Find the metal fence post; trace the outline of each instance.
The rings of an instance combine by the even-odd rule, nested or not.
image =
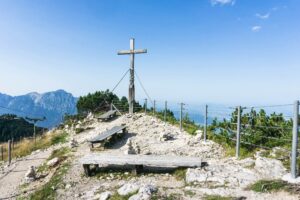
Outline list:
[[[208,105],[205,105],[205,117],[204,121],[205,119],[204,126],[204,142],[206,142],[207,136],[207,121],[208,109]]]
[[[156,101],[154,99],[153,104],[153,115],[155,115],[156,109]]]
[[[241,123],[241,106],[238,106],[237,124],[236,137],[236,158],[239,158],[240,152],[240,139]]]
[[[145,110],[145,115],[147,112],[147,99],[145,99],[145,104],[144,102]]]
[[[166,122],[167,108],[167,101],[165,101],[165,105],[164,116],[164,122]]]
[[[180,131],[182,131],[182,125],[183,111],[183,103],[180,103]]]
[[[299,101],[295,101],[294,104],[294,108],[293,125],[293,138],[292,143],[291,160],[291,174],[292,178],[297,178],[297,157],[298,139],[298,126],[299,108]]]
[[[8,162],[10,166],[11,163],[11,140],[8,140]]]

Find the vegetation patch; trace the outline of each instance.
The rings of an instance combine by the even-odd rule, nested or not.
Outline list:
[[[233,200],[236,198],[232,197],[226,197],[218,195],[206,195],[204,198],[204,200]]]
[[[95,175],[97,178],[102,179],[109,179],[107,178],[114,179],[118,179],[127,180],[133,177],[134,177],[136,176],[129,172],[116,171],[118,170],[112,171],[114,170],[105,171],[101,170],[103,171],[97,171]]]
[[[83,128],[76,128],[75,131],[76,135],[77,134],[84,132],[86,130]]]
[[[291,185],[287,182],[280,180],[261,180],[253,184],[249,187],[249,189],[254,191],[257,192],[265,193],[269,192],[278,191],[284,191],[291,192],[291,190],[290,190],[292,185]]]
[[[57,157],[59,160],[59,162],[61,162],[67,159],[67,156],[66,156],[70,151],[71,150],[67,147],[64,147],[53,151],[49,157],[46,161],[46,162],[39,166],[37,170],[38,172],[42,173],[48,170],[49,168],[47,164],[47,160],[48,161],[52,159]]]
[[[56,196],[56,188],[57,190],[63,181],[63,177],[67,172],[70,166],[69,163],[63,163],[65,164],[61,165],[53,175],[49,182],[48,182],[43,186],[32,194],[30,195],[29,199],[32,200],[42,200],[40,199],[54,200]]]
[[[189,190],[185,190],[184,193],[185,195],[191,197],[195,196],[196,193],[193,191]]]
[[[184,180],[185,182],[186,172],[187,170],[184,168],[179,168],[177,169],[172,173],[175,177],[177,180]]]
[[[55,132],[46,134],[38,136],[37,135],[36,141],[32,138],[25,138],[20,141],[15,143],[13,148],[12,149],[12,158],[26,156],[30,154],[34,151],[41,149],[45,149],[53,145],[60,143],[66,143],[68,134],[66,132],[62,131],[57,131]],[[2,144],[4,151],[4,160],[7,160],[7,144]]]
[[[137,191],[135,192],[134,192],[124,196],[120,195],[116,192],[108,199],[112,200],[127,200],[132,196],[138,193],[138,191]]]

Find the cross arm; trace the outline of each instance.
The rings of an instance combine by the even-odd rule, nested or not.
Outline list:
[[[136,50],[124,50],[118,51],[118,55],[125,55],[134,54],[138,54],[147,53],[147,49],[138,49]]]

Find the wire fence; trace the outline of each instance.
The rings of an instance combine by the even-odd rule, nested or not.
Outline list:
[[[294,124],[297,123],[296,131],[298,135],[298,118],[296,119],[290,113],[295,113],[295,104],[268,105],[260,106],[249,106],[243,107],[239,106],[229,107],[212,107],[205,105],[196,109],[195,107],[185,103],[172,103],[165,101],[159,101],[153,100],[153,105],[147,105],[147,98],[144,102],[139,104],[140,106],[134,108],[134,112],[144,112],[158,117],[167,122],[177,123],[180,128],[194,135],[198,129],[204,131],[205,139],[207,134],[208,139],[218,138],[218,141],[231,143],[236,149],[236,156],[240,157],[240,148],[242,148],[250,151],[252,150],[263,149],[272,151],[278,149],[286,154],[286,159],[291,160],[291,162],[299,157],[300,150],[297,145],[298,138],[295,145],[295,139],[293,139],[293,135],[295,135],[295,128]],[[116,107],[126,114],[128,111],[128,107],[120,104],[116,104]],[[290,111],[288,114],[276,112],[276,108],[284,108]],[[297,116],[299,116],[299,102],[297,106],[298,107]],[[268,112],[263,109],[269,109]],[[169,119],[173,117],[173,121]]]

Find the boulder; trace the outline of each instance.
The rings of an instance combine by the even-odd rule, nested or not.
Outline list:
[[[136,183],[128,183],[124,184],[121,188],[119,188],[117,192],[118,192],[119,195],[124,196],[125,196],[131,193],[137,192],[139,189],[139,185]]]
[[[56,166],[59,162],[59,158],[56,157],[52,159],[47,162],[47,166],[52,167]]]
[[[279,160],[268,158],[262,157],[258,157],[255,162],[255,164],[254,169],[263,177],[261,178],[272,179],[277,179],[281,178],[285,173],[286,175],[286,170],[285,168]]]
[[[34,166],[31,166],[27,172],[26,171],[25,178],[25,182],[29,183],[30,182],[34,181],[36,178],[36,172]]]

